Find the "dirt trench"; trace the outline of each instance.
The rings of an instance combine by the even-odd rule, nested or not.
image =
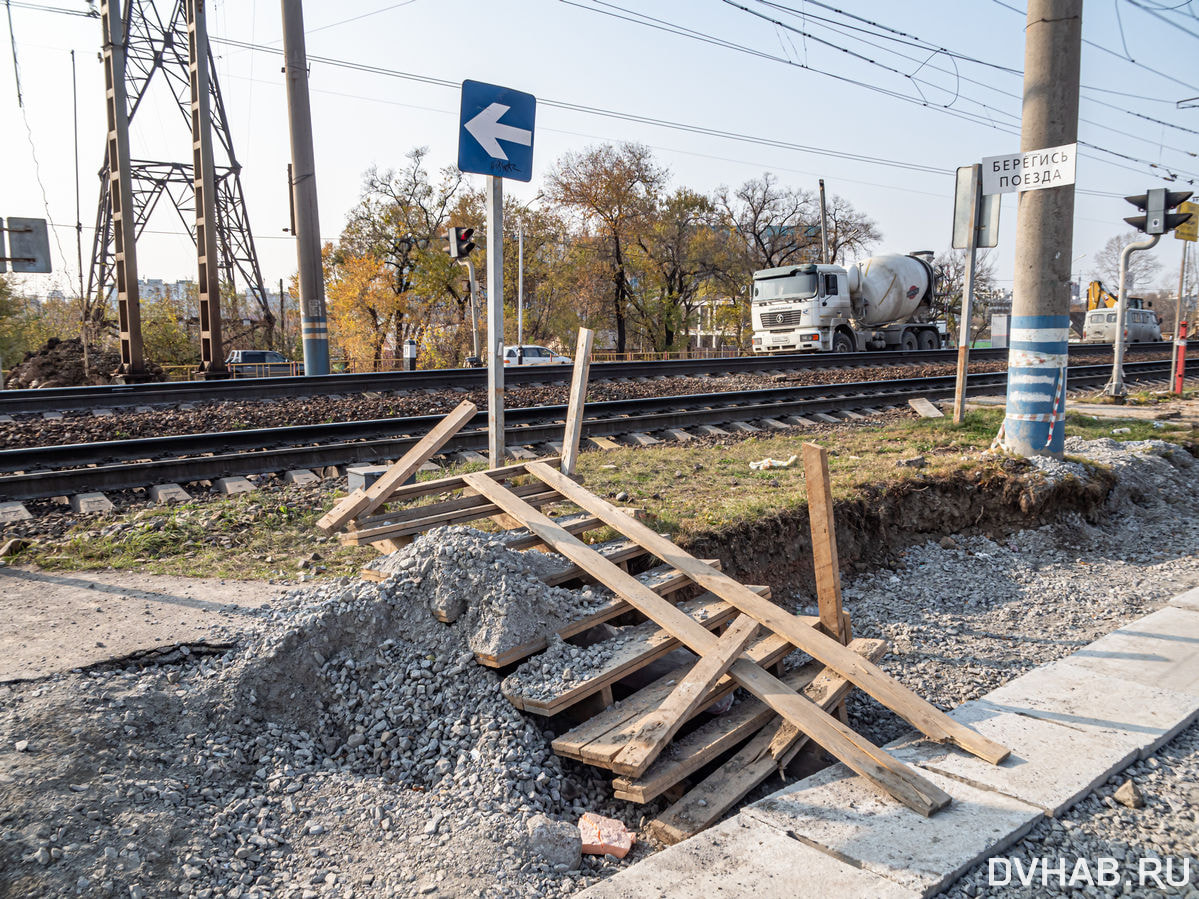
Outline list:
[[[1086,481],[1070,477],[1049,484],[1033,466],[1016,460],[1005,460],[997,465],[867,488],[863,497],[835,502],[834,511],[839,562],[843,573],[890,566],[906,547],[951,534],[984,534],[994,538],[1048,523],[1071,511],[1091,522],[1097,521],[1116,480],[1109,470],[1093,466]],[[700,558],[720,558],[726,571],[743,582],[779,586],[786,584],[813,595],[815,590],[809,517],[806,506],[720,531],[695,535],[681,542],[688,551]]]

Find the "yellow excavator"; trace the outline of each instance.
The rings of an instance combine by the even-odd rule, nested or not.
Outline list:
[[[1108,292],[1100,280],[1094,280],[1088,284],[1086,310],[1091,311],[1106,308],[1116,308],[1118,304],[1118,296]],[[1130,309],[1144,309],[1143,299],[1138,297],[1129,297],[1128,302]]]

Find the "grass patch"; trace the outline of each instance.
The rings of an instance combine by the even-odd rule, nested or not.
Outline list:
[[[961,426],[949,419],[915,419],[842,429],[816,435],[762,435],[727,445],[683,443],[582,453],[578,470],[590,490],[611,499],[623,493],[622,503],[643,508],[656,528],[683,536],[709,533],[798,508],[806,503],[801,446],[807,439],[828,447],[834,497],[857,498],[868,489],[998,464],[979,455],[989,447],[1002,422],[1002,409],[981,409],[969,411]],[[318,531],[314,524],[335,501],[333,495],[312,506],[260,492],[169,507],[156,507],[77,524],[64,538],[26,548],[15,560],[53,569],[133,569],[159,574],[259,579],[296,578],[306,569],[324,577],[352,574],[378,554],[371,547],[345,547]],[[1087,438],[1190,440],[1194,433],[1189,427],[1134,419],[1098,419],[1071,413],[1066,418],[1067,435]],[[753,471],[748,464],[767,457],[784,460],[800,455],[791,468]],[[419,476],[423,480],[481,470],[485,465],[473,463]],[[590,532],[586,539],[596,542],[616,536],[609,529]],[[926,465],[918,469],[897,463],[921,455]],[[303,569],[298,566],[314,552],[319,556]],[[497,530],[490,521],[474,524],[482,529]]]

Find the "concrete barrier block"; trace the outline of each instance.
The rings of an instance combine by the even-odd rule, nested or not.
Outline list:
[[[9,524],[33,519],[33,517],[22,503],[18,502],[4,502],[0,504],[0,524]]]
[[[292,484],[298,486],[308,486],[319,483],[320,479],[313,471],[306,469],[298,469],[285,472],[284,478],[285,483]]]
[[[370,488],[387,470],[387,466],[375,466],[359,465],[346,468],[346,474],[348,482],[347,486],[350,491]]]
[[[161,504],[176,502],[187,502],[191,500],[191,496],[180,485],[171,483],[151,486],[149,490],[149,496],[155,502]]]
[[[91,514],[113,512],[114,506],[102,492],[90,492],[71,496],[69,501],[72,511],[82,514]]]
[[[252,483],[244,477],[238,476],[217,479],[214,483],[220,493],[227,495],[233,495],[247,492],[251,492],[256,489]]]

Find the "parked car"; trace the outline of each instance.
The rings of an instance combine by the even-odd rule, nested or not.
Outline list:
[[[228,368],[238,377],[258,377],[287,376],[297,374],[294,364],[279,352],[264,350],[232,350],[225,361]]]
[[[503,358],[504,365],[515,365],[519,364],[528,365],[571,364],[573,360],[568,357],[557,354],[546,347],[535,345],[518,346],[506,347]],[[522,351],[519,357],[517,351]]]

